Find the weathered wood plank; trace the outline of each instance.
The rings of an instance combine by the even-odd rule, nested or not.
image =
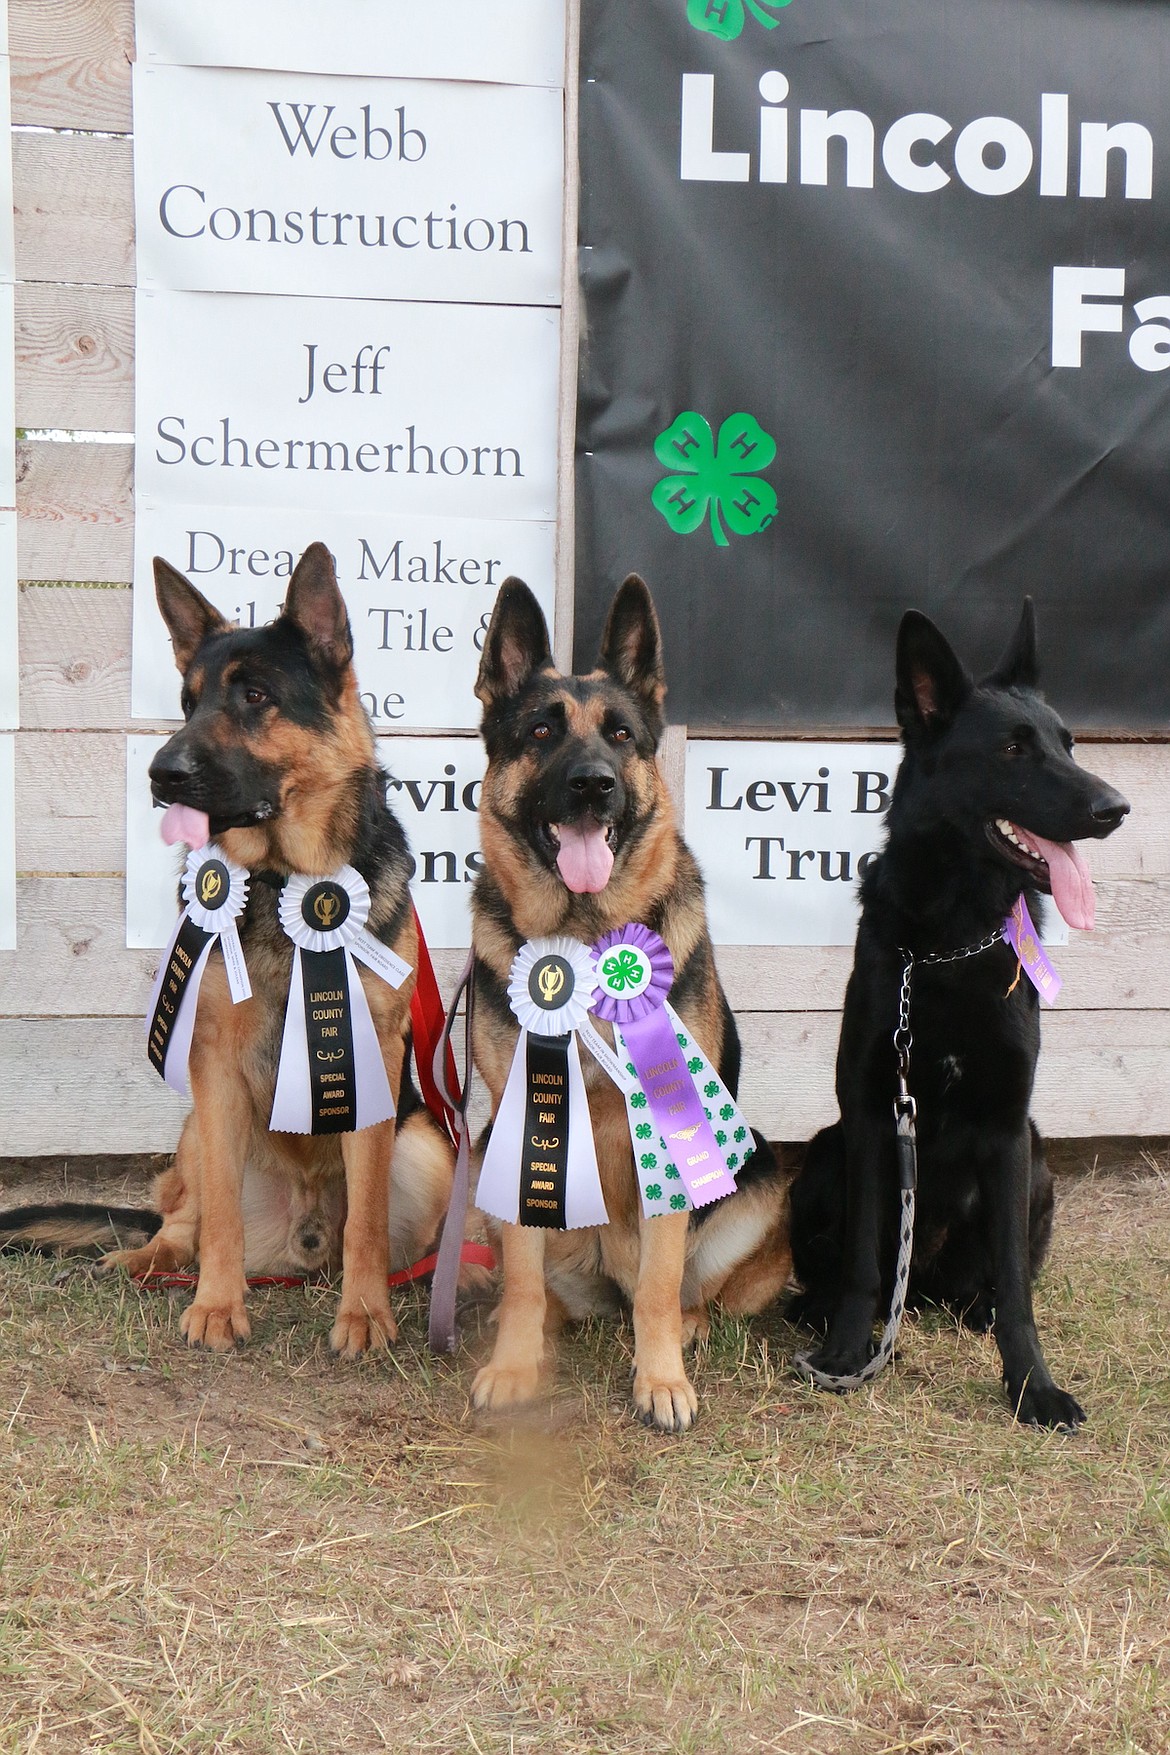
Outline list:
[[[140,1019],[0,1019],[0,1060],[7,1072],[5,1147],[11,1155],[29,1154],[168,1151],[173,1148],[186,1105],[155,1076],[143,1054]],[[1170,1014],[1161,1011],[1054,1015],[1047,1019],[1034,1112],[1043,1131],[1054,1138],[1170,1133],[1170,1083],[1164,1074],[1170,1055]],[[740,1019],[745,1042],[744,1107],[754,1123],[775,1138],[801,1139],[836,1116],[832,1077],[837,1021],[829,1014],[753,1014]]]
[[[21,579],[99,581],[128,584],[132,577],[133,525],[133,447],[113,444],[28,441],[17,444],[18,567]]]
[[[134,424],[133,387],[134,319],[133,293],[129,289],[23,283],[15,288],[15,380],[16,420],[19,427],[130,432]]]
[[[34,1154],[166,1151],[173,1149],[188,1104],[160,1080],[142,1052],[142,1027],[138,1019],[0,1020],[0,1058],[5,1068],[5,1151],[12,1155]]]
[[[16,274],[19,280],[133,287],[135,280],[131,145],[128,139],[78,135],[15,132],[12,137]]]
[[[82,730],[121,728],[129,724],[130,690],[131,594],[127,588],[91,589],[68,587],[24,586],[19,593],[19,632],[21,671],[21,719],[26,729],[68,728]]]
[[[1170,1012],[1148,1011],[1051,1013],[1045,1019],[1033,1114],[1043,1132],[1055,1138],[1123,1134],[1159,1134],[1170,1130],[1170,1082],[1165,1075],[1170,1059]],[[739,1018],[745,1054],[740,1100],[753,1123],[773,1138],[802,1139],[837,1116],[832,1074],[836,1049],[836,1019],[830,1014],[751,1013]]]
[[[12,66],[12,110],[14,123],[123,132],[131,128],[130,64],[134,53],[133,0],[22,0],[10,9],[9,44]]]
[[[124,882],[114,878],[21,878],[17,885],[18,953],[0,953],[0,1016],[136,1016],[144,1013],[160,952],[151,950],[130,950],[125,947]]]
[[[99,872],[122,873],[125,865],[125,741],[117,734],[58,732],[23,732],[16,734],[16,864],[19,873],[89,874]]]

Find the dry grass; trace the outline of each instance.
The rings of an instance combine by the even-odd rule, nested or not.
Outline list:
[[[177,1336],[178,1299],[20,1262],[0,1270],[0,1475],[4,1496],[0,1583],[0,1751],[257,1751],[657,1752],[1083,1752],[1170,1752],[1170,1385],[1170,1187],[1155,1175],[1084,1178],[1065,1189],[1039,1316],[1056,1374],[1088,1404],[1092,1422],[1076,1439],[1014,1428],[1000,1395],[991,1344],[932,1319],[906,1332],[899,1368],[857,1399],[820,1397],[787,1375],[796,1335],[777,1316],[720,1327],[696,1369],[704,1413],[694,1434],[677,1442],[641,1430],[625,1411],[631,1334],[621,1326],[586,1330],[566,1344],[550,1401],[520,1421],[482,1424],[467,1417],[466,1384],[487,1336],[474,1334],[456,1363],[437,1365],[425,1354],[423,1300],[407,1299],[395,1358],[344,1368],[328,1360],[329,1293],[254,1294],[252,1347],[229,1360],[188,1353]]]

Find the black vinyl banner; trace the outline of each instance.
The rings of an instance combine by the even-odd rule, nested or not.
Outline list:
[[[1085,727],[1163,727],[1170,719],[1170,114],[1170,6],[1140,0],[604,0],[583,0],[580,113],[582,328],[577,480],[577,660],[591,662],[614,587],[632,569],[648,578],[664,623],[671,715],[701,729],[891,725],[895,629],[909,605],[931,614],[974,668],[992,666],[1029,591],[1037,598],[1044,686],[1066,718]]]

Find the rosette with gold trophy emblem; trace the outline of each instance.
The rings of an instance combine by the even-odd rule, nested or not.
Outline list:
[[[282,927],[295,946],[270,1126],[273,1131],[316,1135],[359,1131],[394,1116],[395,1108],[374,1023],[354,959],[358,959],[396,989],[410,974],[410,966],[366,929],[372,899],[366,881],[354,867],[347,865],[321,879],[294,874],[281,891],[277,908]]]
[[[200,987],[213,946],[220,943],[232,999],[235,1004],[251,998],[251,989],[236,922],[246,906],[249,879],[247,870],[233,863],[214,842],[189,853],[181,883],[185,906],[159,966],[146,1014],[148,1057],[162,1078],[183,1097],[189,1095],[188,1062]]]
[[[532,940],[522,946],[512,965],[508,994],[520,1031],[509,1075],[492,1127],[475,1198],[477,1207],[498,1219],[527,1226],[566,1230],[607,1223],[576,1033],[585,1020],[596,984],[593,961],[587,946],[566,936]]]

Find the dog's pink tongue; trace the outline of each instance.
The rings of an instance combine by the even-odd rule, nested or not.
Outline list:
[[[166,809],[161,826],[161,835],[167,846],[184,843],[193,850],[203,847],[209,839],[209,819],[207,814],[185,805],[176,803]]]
[[[588,819],[572,825],[554,825],[560,844],[557,860],[558,869],[567,888],[574,893],[598,893],[606,887],[614,862],[614,856],[606,840],[605,830],[595,822]]]
[[[1095,924],[1095,897],[1092,879],[1086,862],[1074,843],[1060,844],[1048,842],[1028,829],[1026,836],[1048,863],[1052,894],[1058,910],[1069,926],[1082,930],[1091,930]]]

